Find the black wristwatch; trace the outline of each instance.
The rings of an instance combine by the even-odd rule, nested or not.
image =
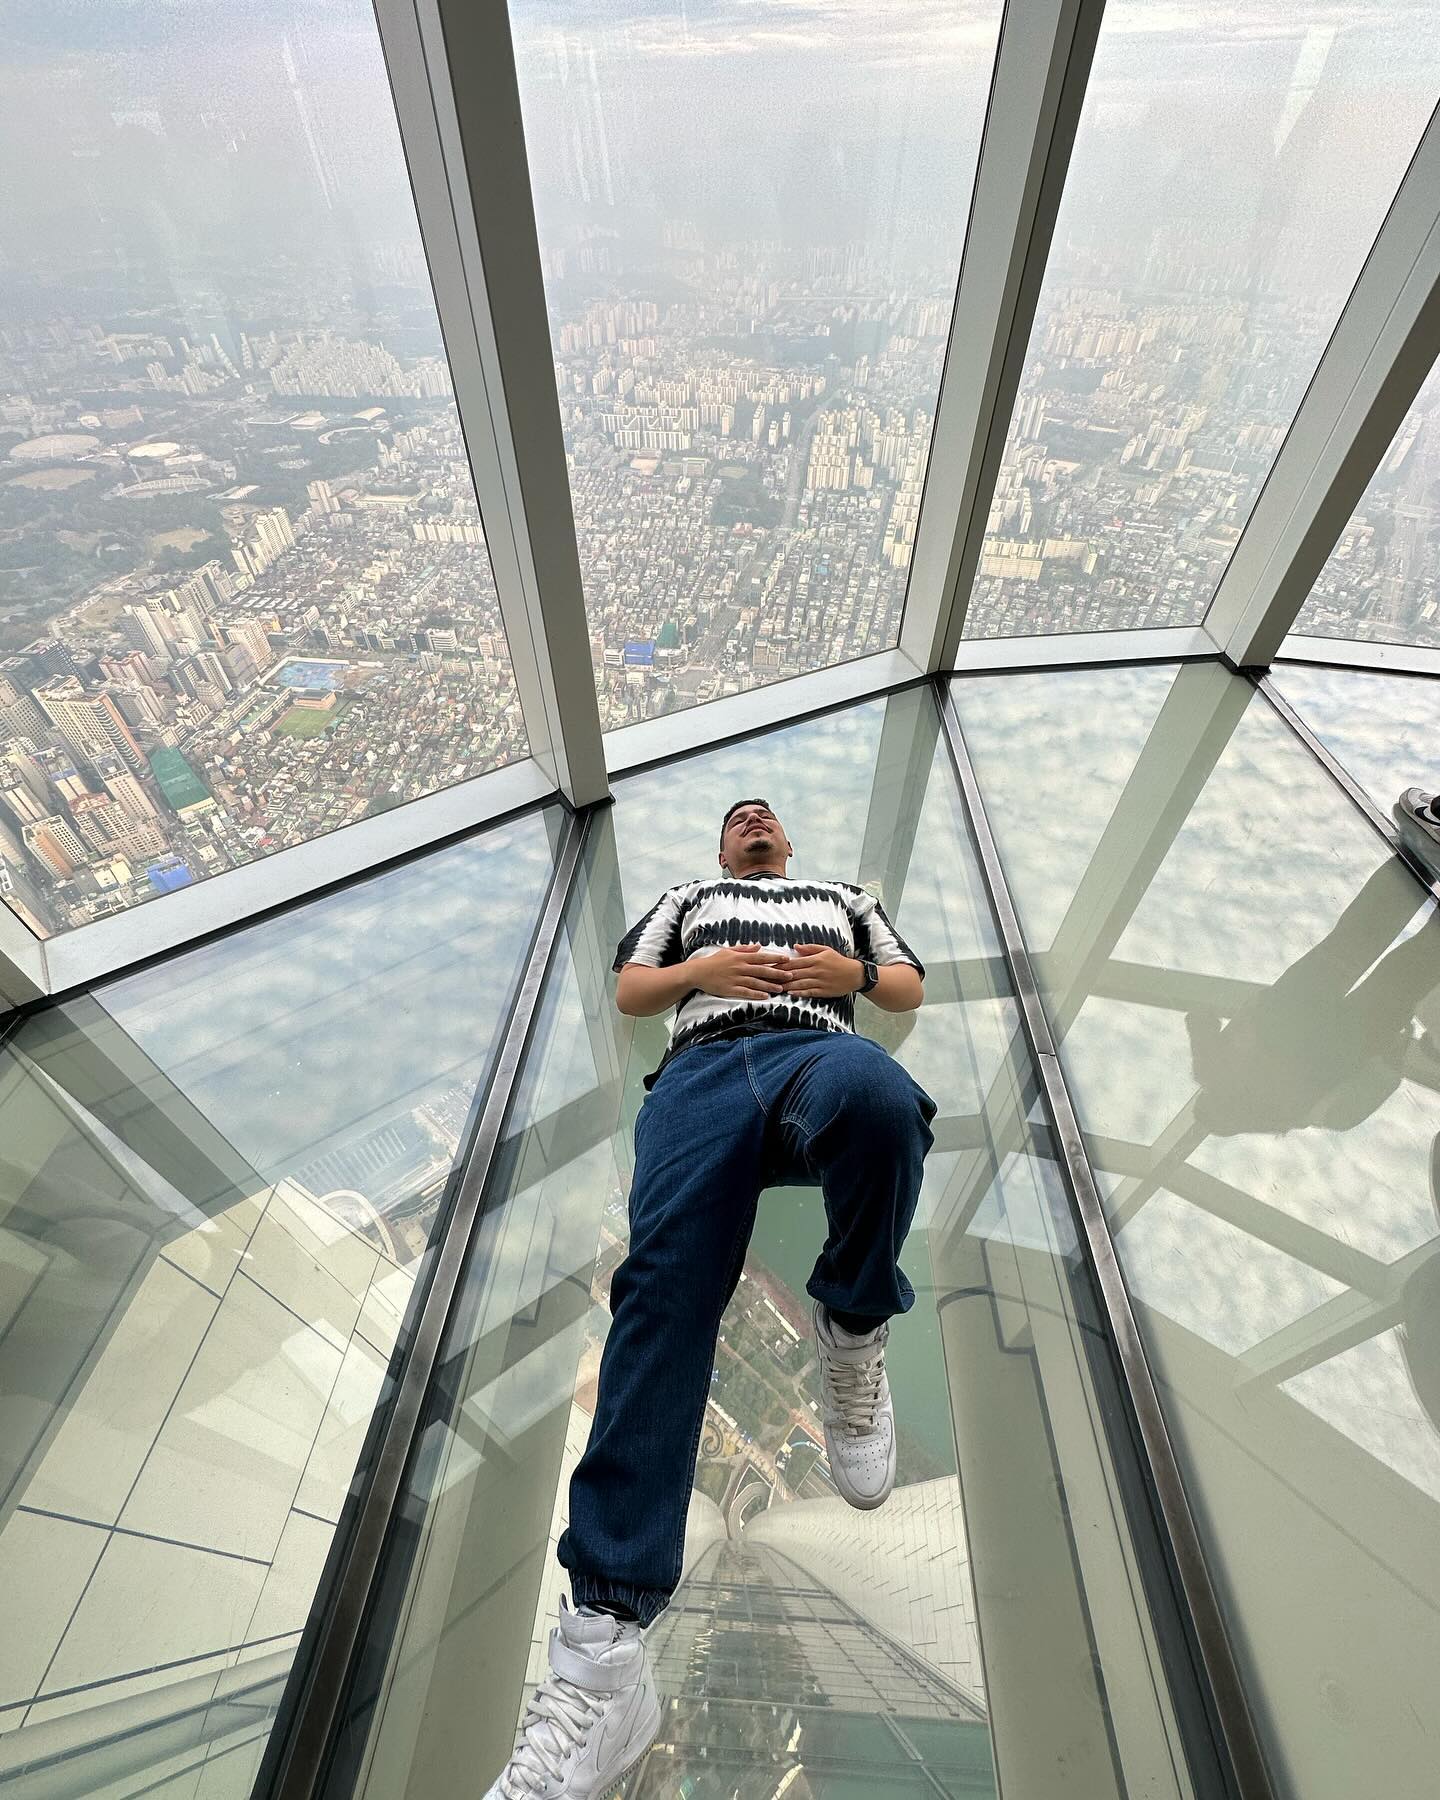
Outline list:
[[[873,960],[865,959],[860,959],[864,978],[861,986],[856,990],[860,993],[868,993],[878,982],[878,966]]]

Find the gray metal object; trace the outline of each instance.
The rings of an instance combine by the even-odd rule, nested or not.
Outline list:
[[[301,1800],[316,1791],[389,1529],[418,1432],[423,1401],[433,1375],[446,1323],[458,1289],[497,1147],[514,1100],[524,1055],[538,1014],[544,978],[557,943],[580,860],[587,820],[573,816],[557,849],[554,876],[463,1165],[458,1191],[435,1254],[433,1271],[409,1320],[404,1350],[353,1522],[337,1535],[321,1590],[326,1602],[312,1617],[313,1640],[302,1641],[287,1702],[287,1729],[278,1724],[256,1791],[284,1800]]]
[[[953,700],[947,692],[942,701],[942,717],[967,818],[997,922],[1060,1163],[1135,1414],[1135,1422],[1189,1614],[1238,1795],[1244,1800],[1273,1800],[1273,1788],[1144,1347],[1028,953]]]
[[[860,884],[878,883],[880,902],[892,919],[898,915],[928,793],[940,726],[930,692],[912,692],[888,697],[885,706],[870,793],[865,811],[857,878]]]

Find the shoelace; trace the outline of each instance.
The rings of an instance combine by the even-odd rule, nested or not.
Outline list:
[[[826,1361],[837,1404],[842,1414],[844,1424],[857,1436],[867,1434],[875,1429],[883,1375],[883,1346],[879,1346],[871,1357],[862,1362]]]
[[[549,1778],[561,1779],[568,1750],[582,1747],[586,1730],[603,1714],[609,1695],[591,1695],[566,1679],[552,1674],[538,1685],[527,1708],[517,1748],[501,1780],[501,1790],[508,1800],[520,1800],[543,1794]]]

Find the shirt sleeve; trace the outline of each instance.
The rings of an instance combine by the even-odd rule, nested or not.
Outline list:
[[[850,911],[858,955],[881,966],[902,962],[912,965],[923,979],[926,973],[923,963],[895,929],[879,900],[862,888],[852,892]]]
[[[612,970],[618,973],[627,962],[634,962],[653,967],[675,966],[686,959],[680,928],[681,911],[679,890],[673,888],[666,891],[655,904],[625,935],[618,944]]]

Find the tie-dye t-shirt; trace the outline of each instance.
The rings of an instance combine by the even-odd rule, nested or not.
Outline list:
[[[620,941],[612,967],[617,973],[628,961],[655,967],[674,966],[694,956],[747,942],[778,951],[803,943],[821,943],[878,965],[906,962],[924,976],[924,966],[894,928],[879,901],[864,888],[844,882],[802,880],[765,871],[746,877],[723,876],[692,881],[668,889]],[[643,1084],[648,1091],[675,1054],[697,1043],[752,1031],[793,1028],[854,1032],[855,993],[834,997],[775,995],[759,998],[721,998],[694,987],[675,1007],[666,1054]]]

